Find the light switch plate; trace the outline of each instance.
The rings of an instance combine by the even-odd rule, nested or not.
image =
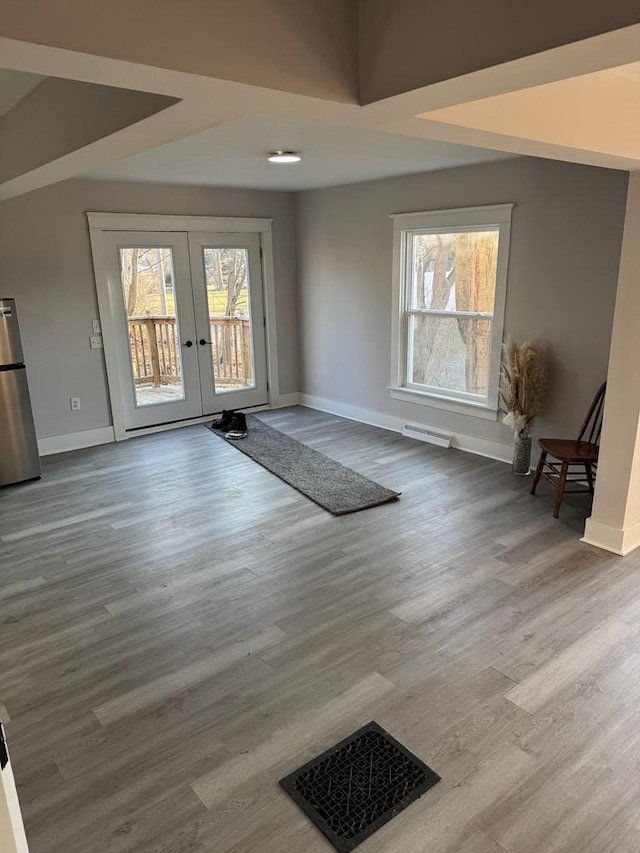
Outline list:
[[[101,334],[101,325],[99,320],[95,319],[92,322],[92,330],[94,334],[99,335]]]

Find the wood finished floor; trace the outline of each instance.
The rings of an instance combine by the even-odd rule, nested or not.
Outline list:
[[[640,557],[616,558],[577,541],[588,506],[582,496],[565,505],[559,522],[552,518],[552,495],[543,484],[535,498],[528,496],[528,480],[513,477],[507,465],[438,448],[309,410],[295,409],[263,414],[266,421],[402,494],[401,501],[342,518],[332,517],[201,426],[46,459],[43,481],[0,492],[0,715],[5,721],[32,853],[321,853],[332,849],[277,785],[278,779],[373,718],[435,769],[443,781],[361,846],[368,853],[629,853],[640,850]]]

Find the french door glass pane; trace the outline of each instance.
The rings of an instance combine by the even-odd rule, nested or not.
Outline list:
[[[125,311],[127,316],[131,367],[137,408],[185,399],[181,358],[179,326],[176,310],[175,291],[175,278],[172,249],[168,247],[120,247],[120,267]]]
[[[409,316],[408,381],[414,384],[451,391],[485,396],[488,390],[490,352],[491,320],[462,317],[432,316],[422,314]]]
[[[204,247],[203,254],[210,332],[209,341],[210,345],[216,394],[255,387],[255,376],[252,325],[250,305],[249,254],[246,248],[228,248]]]

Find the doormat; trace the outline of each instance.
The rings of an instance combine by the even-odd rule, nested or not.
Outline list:
[[[376,483],[305,445],[251,415],[247,415],[248,436],[240,440],[226,439],[229,443],[313,501],[336,516],[351,513],[397,500],[400,494]],[[214,433],[224,439],[223,433],[210,427]]]
[[[280,781],[284,789],[340,853],[348,853],[437,783],[441,778],[377,724],[371,722]]]

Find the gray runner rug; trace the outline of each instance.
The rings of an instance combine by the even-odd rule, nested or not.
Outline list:
[[[247,414],[248,436],[241,440],[226,439],[223,433],[217,430],[212,431],[288,484],[334,515],[344,515],[396,500],[400,494],[370,480],[274,428],[253,416]]]

